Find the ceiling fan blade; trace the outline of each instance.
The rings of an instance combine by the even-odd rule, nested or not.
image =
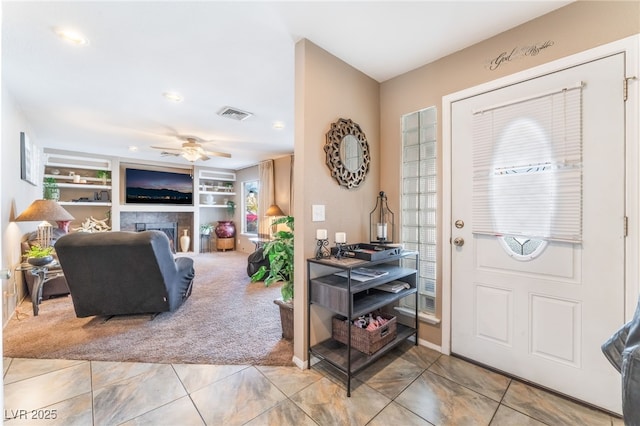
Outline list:
[[[193,135],[187,135],[179,134],[175,136],[175,137],[180,140],[187,142],[191,142],[202,143],[212,142],[214,140],[209,140]]]
[[[165,147],[155,146],[151,146],[151,148],[155,149],[175,151],[181,151],[181,148]]]
[[[171,152],[163,151],[159,154],[162,156],[174,156],[176,157],[181,155],[182,154],[175,152],[177,153]]]
[[[231,158],[232,156],[232,155],[228,153],[220,152],[204,151],[205,154],[209,156],[215,156],[227,158]]]

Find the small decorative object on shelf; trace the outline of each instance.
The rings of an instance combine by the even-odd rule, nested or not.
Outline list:
[[[329,242],[327,236],[327,229],[317,229],[316,234],[317,244],[315,258],[320,259],[330,257],[330,253],[328,247]]]
[[[389,208],[387,202],[387,197],[384,191],[380,191],[376,201],[376,204],[373,210],[370,214],[370,242],[383,244],[388,243],[392,243],[394,239],[394,230],[395,226],[393,213]]]
[[[183,234],[180,238],[180,247],[182,252],[186,252],[189,250],[190,242],[190,238],[188,234],[188,230],[184,228]]]
[[[348,246],[344,243],[337,243],[336,241],[336,245],[334,257],[337,259],[345,258],[348,250]]]
[[[106,232],[111,230],[111,227],[107,224],[108,218],[101,220],[96,219],[93,217],[89,217],[83,222],[81,227],[73,228],[73,231],[82,232],[91,232],[89,233],[98,232]]]

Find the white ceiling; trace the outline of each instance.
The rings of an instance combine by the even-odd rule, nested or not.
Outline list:
[[[469,1],[241,2],[155,2],[149,1],[107,2],[2,2],[2,81],[28,120],[31,139],[39,146],[151,160],[189,164],[181,157],[163,157],[149,146],[179,147],[181,143],[174,135],[193,135],[212,141],[205,146],[209,150],[230,152],[232,159],[215,157],[202,165],[234,169],[293,152],[294,100],[294,43],[304,37],[378,81],[383,82],[570,3],[566,1]],[[56,37],[55,28],[73,28],[91,40],[88,46],[74,46]],[[226,105],[255,114],[243,122],[220,117],[216,114]],[[185,98],[181,103],[168,102],[161,93],[175,90]],[[283,130],[272,129],[276,120],[286,124]],[[132,145],[140,148],[136,154],[127,149]]]

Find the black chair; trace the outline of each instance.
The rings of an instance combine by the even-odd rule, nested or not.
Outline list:
[[[637,306],[633,319],[627,323],[612,335],[602,346],[602,351],[606,357],[621,375],[622,383],[622,404],[624,423],[627,426],[640,426],[640,310],[640,301]]]
[[[258,270],[261,266],[265,266],[269,270],[269,259],[264,257],[264,251],[263,247],[259,247],[252,253],[248,256],[247,273],[251,278]]]
[[[167,235],[160,231],[134,232],[74,233],[61,237],[54,245],[69,288],[77,317],[100,315],[106,316],[150,313],[154,314],[178,309],[191,293],[194,274],[193,259],[186,257],[174,258]]]

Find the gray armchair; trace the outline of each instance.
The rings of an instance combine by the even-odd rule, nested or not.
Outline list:
[[[626,426],[640,426],[640,310],[640,301],[637,306],[633,319],[627,323],[612,335],[602,346],[602,350],[605,356],[621,375],[622,383],[622,405],[624,422]]]
[[[136,232],[74,233],[60,238],[54,245],[69,287],[77,317],[100,315],[109,316],[131,314],[156,313],[177,310],[190,295],[194,276],[193,260],[184,256],[174,259],[167,236],[160,231]]]

